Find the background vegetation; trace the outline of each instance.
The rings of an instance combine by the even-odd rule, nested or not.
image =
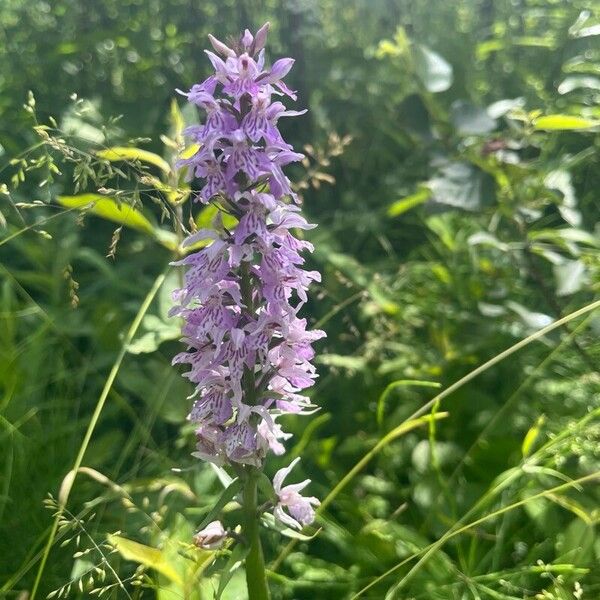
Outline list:
[[[205,220],[170,167],[182,145],[181,126],[197,118],[174,92],[204,78],[209,68],[202,51],[209,31],[222,38],[271,20],[270,53],[297,58],[291,81],[309,115],[288,126],[287,137],[311,157],[296,173],[309,217],[321,226],[309,235],[317,249],[311,260],[325,274],[309,308],[310,318],[329,333],[319,355],[321,377],[313,396],[323,408],[310,422],[297,423],[290,453],[300,454],[314,494],[326,500],[315,538],[288,541],[271,532],[265,538],[274,598],[593,599],[600,595],[597,479],[600,463],[600,321],[596,307],[600,282],[599,175],[600,7],[581,0],[432,0],[98,0],[4,1],[0,4],[0,213],[0,596],[25,599],[35,587],[37,597],[212,598],[225,558],[191,548],[190,538],[223,489],[214,471],[190,457],[194,435],[184,423],[189,388],[169,362],[178,348],[178,325],[165,317],[176,275],[167,268],[177,249],[177,221]],[[234,572],[223,598],[244,599],[243,577]],[[63,500],[68,508],[53,531],[53,513]],[[81,466],[74,483],[67,474]]]

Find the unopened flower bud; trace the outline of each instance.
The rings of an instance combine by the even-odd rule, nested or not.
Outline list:
[[[227,533],[224,529],[220,521],[214,521],[209,524],[203,529],[196,533],[193,538],[195,546],[207,550],[215,550],[222,547],[227,537]]]
[[[225,44],[210,34],[208,36],[209,40],[215,51],[227,57],[235,57],[236,55],[233,49],[230,48]]]
[[[254,39],[254,52],[257,53],[261,51],[265,46],[268,33],[270,26],[270,22],[266,22],[257,32]]]

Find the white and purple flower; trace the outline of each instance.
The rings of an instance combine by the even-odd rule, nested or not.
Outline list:
[[[289,180],[281,167],[304,158],[284,141],[277,127],[278,118],[299,116],[306,111],[288,111],[281,101],[272,102],[272,96],[296,98],[282,80],[294,64],[292,59],[278,59],[270,69],[265,68],[264,47],[269,24],[253,35],[247,30],[233,49],[210,35],[214,52],[206,52],[216,73],[183,95],[205,112],[205,123],[187,129],[186,133],[199,146],[195,155],[180,161],[190,176],[204,180],[197,198],[204,203],[215,202],[238,218],[237,227],[231,231],[219,225],[215,231],[198,231],[187,238],[185,247],[206,240],[209,244],[175,264],[187,267],[184,286],[173,294],[176,305],[172,312],[184,318],[183,336],[188,348],[173,360],[190,366],[185,376],[195,385],[194,403],[188,419],[196,425],[197,457],[218,464],[261,466],[267,453],[284,454],[284,442],[290,437],[275,420],[285,414],[311,414],[315,408],[300,392],[313,385],[317,375],[311,361],[314,355],[312,343],[325,335],[321,330],[307,331],[307,322],[297,314],[306,301],[309,284],[321,280],[318,272],[305,270],[301,251],[313,249],[310,243],[296,238],[293,230],[313,228],[299,213]],[[284,478],[298,460],[275,475],[274,488],[278,497],[275,516],[290,527],[299,528],[313,521],[317,498],[305,498],[298,493],[309,483],[282,486]],[[213,523],[197,536],[204,548],[223,536],[221,523]]]

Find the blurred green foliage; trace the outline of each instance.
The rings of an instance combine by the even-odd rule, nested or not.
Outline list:
[[[310,421],[288,423],[296,433],[289,452],[300,455],[316,496],[337,492],[320,516],[321,531],[312,539],[295,540],[271,577],[274,599],[351,598],[389,569],[394,570],[359,596],[371,599],[597,598],[600,592],[597,476],[600,462],[600,323],[597,311],[566,323],[505,358],[430,407],[438,416],[396,436],[397,428],[433,396],[522,339],[598,298],[600,275],[599,188],[600,8],[580,0],[469,0],[421,2],[413,0],[120,0],[31,2],[4,0],[0,6],[0,127],[3,231],[0,245],[0,593],[12,598],[34,586],[56,499],[75,460],[110,371],[123,348],[123,361],[95,426],[41,581],[40,593],[62,590],[87,599],[95,588],[111,598],[209,598],[228,556],[206,556],[190,546],[191,535],[221,494],[217,474],[190,458],[193,434],[184,423],[190,390],[169,362],[178,348],[177,325],[165,316],[177,274],[170,271],[145,315],[139,308],[178,247],[172,223],[192,217],[208,224],[211,215],[191,206],[184,184],[172,169],[184,124],[198,116],[172,107],[175,88],[186,88],[209,72],[203,53],[209,31],[222,38],[271,20],[270,54],[296,57],[291,82],[309,115],[287,126],[286,136],[299,148],[308,144],[309,163],[295,172],[310,218],[321,225],[310,236],[317,249],[311,260],[325,274],[309,308],[309,316],[329,333],[319,352],[321,378],[313,396],[323,409]],[[243,579],[236,570],[223,597],[244,598]],[[266,534],[267,557],[274,561],[283,548],[280,535]],[[334,486],[373,449],[366,464],[341,488]],[[130,341],[125,335],[137,314],[142,322]]]

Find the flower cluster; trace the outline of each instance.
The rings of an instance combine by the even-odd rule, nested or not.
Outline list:
[[[188,128],[186,133],[199,147],[194,155],[181,161],[190,176],[204,180],[197,200],[215,203],[220,211],[235,215],[238,224],[231,231],[217,218],[214,229],[195,232],[184,243],[194,251],[176,264],[187,266],[184,286],[173,294],[177,306],[172,312],[184,318],[183,336],[188,348],[173,360],[191,365],[186,375],[195,385],[194,402],[189,418],[197,426],[197,457],[218,464],[261,466],[267,452],[284,453],[283,441],[289,437],[277,422],[278,416],[289,413],[306,414],[316,409],[301,392],[312,385],[316,377],[311,344],[326,334],[319,330],[307,331],[307,322],[297,314],[306,300],[309,283],[320,280],[319,272],[304,270],[303,250],[313,251],[311,243],[294,237],[293,230],[313,228],[300,214],[293,191],[281,167],[304,158],[283,140],[277,126],[279,118],[303,113],[289,110],[275,98],[296,96],[281,80],[292,67],[293,59],[279,59],[269,68],[265,67],[264,49],[268,23],[253,36],[248,29],[233,48],[209,36],[216,53],[206,52],[216,72],[184,95],[207,115],[203,124]],[[297,527],[312,520],[311,498],[307,510],[299,510],[305,499],[287,489],[276,513],[285,505],[296,518],[287,517],[287,523]]]

